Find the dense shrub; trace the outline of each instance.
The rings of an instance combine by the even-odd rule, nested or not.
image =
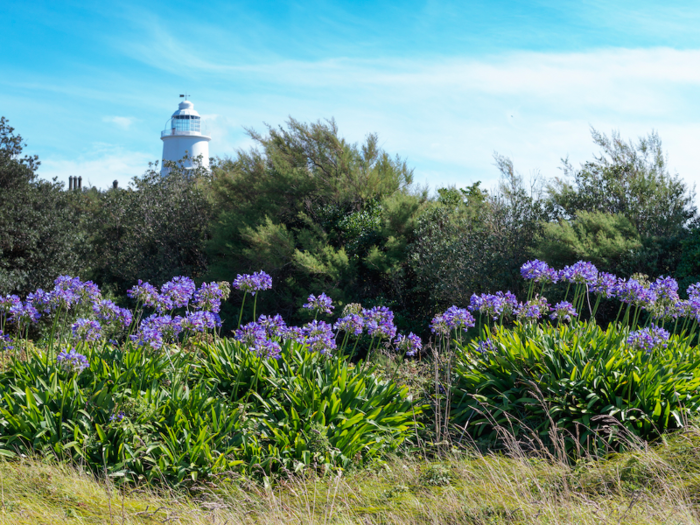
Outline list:
[[[604,330],[595,324],[574,322],[573,326],[518,324],[509,330],[498,326],[490,337],[490,351],[482,352],[477,342],[459,346],[457,352],[454,423],[459,426],[468,425],[470,434],[488,441],[496,440],[503,429],[521,439],[540,439],[552,445],[553,432],[557,433],[570,452],[581,448],[593,451],[600,447],[617,447],[632,435],[652,440],[667,430],[682,427],[687,417],[700,409],[700,349],[690,344],[693,337],[672,336],[669,341],[645,351],[629,344],[630,330],[615,323]]]
[[[280,360],[260,358],[235,340],[226,340],[194,347],[188,352],[158,353],[129,343],[119,349],[108,344],[83,349],[89,365],[84,371],[72,371],[58,363],[51,351],[35,354],[27,361],[13,360],[0,375],[0,454],[7,455],[35,452],[82,461],[97,471],[105,469],[113,475],[135,480],[181,482],[233,471],[255,475],[287,469],[342,467],[360,464],[398,446],[414,426],[413,404],[407,397],[407,390],[377,377],[371,367],[355,367],[340,359],[309,351],[307,347],[290,341],[283,345]]]

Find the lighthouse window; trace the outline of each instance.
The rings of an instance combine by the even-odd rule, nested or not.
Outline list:
[[[173,117],[173,127],[175,131],[190,132],[200,132],[200,117],[188,115],[180,115]]]

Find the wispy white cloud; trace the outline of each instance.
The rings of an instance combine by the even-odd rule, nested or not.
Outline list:
[[[107,116],[102,118],[103,122],[111,123],[115,124],[121,128],[128,130],[138,119],[133,117],[111,116]]]
[[[700,130],[700,107],[695,103],[700,85],[700,50],[650,49],[606,49],[575,53],[511,52],[477,58],[469,57],[398,58],[259,61],[251,66],[199,50],[155,25],[155,29],[125,51],[152,69],[168,73],[160,86],[132,80],[129,91],[148,93],[136,124],[130,117],[109,117],[113,123],[134,131],[152,121],[161,123],[175,107],[153,107],[154,93],[172,93],[173,78],[188,86],[212,140],[210,146],[212,155],[224,155],[251,144],[242,128],[281,124],[290,115],[306,121],[335,116],[342,134],[351,141],[362,141],[368,132],[378,132],[384,148],[405,157],[416,169],[416,181],[436,187],[447,184],[468,185],[476,180],[491,181],[497,177],[492,158],[494,150],[510,156],[522,172],[540,171],[546,176],[557,175],[562,156],[577,162],[589,159],[595,150],[588,134],[591,126],[606,132],[616,128],[626,137],[635,138],[656,129],[665,143],[671,166],[691,183],[700,182],[700,149],[694,146]],[[131,175],[142,173],[147,161],[142,133],[138,143],[122,143],[126,157],[103,153],[110,174],[130,170]],[[62,160],[63,171],[99,168],[99,161],[92,157],[71,163]],[[160,145],[155,134],[149,151],[159,151]],[[53,165],[45,156],[43,172]],[[107,185],[113,175],[103,175]]]

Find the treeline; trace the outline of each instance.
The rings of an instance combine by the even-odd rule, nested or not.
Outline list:
[[[415,185],[413,170],[402,160],[381,149],[376,135],[369,135],[363,144],[350,144],[340,137],[334,121],[306,124],[293,120],[264,134],[249,132],[257,146],[215,163],[211,172],[185,173],[174,165],[168,178],[160,178],[155,165],[124,189],[65,191],[63,183],[38,178],[39,159],[22,155],[23,141],[2,117],[0,121],[0,294],[26,294],[40,287],[48,288],[60,273],[93,280],[116,299],[126,302],[125,291],[139,279],[158,285],[179,274],[203,281],[232,281],[236,275],[264,269],[276,281],[272,292],[261,296],[257,311],[282,313],[288,319],[306,320],[302,306],[308,294],[325,292],[341,305],[358,302],[367,307],[386,304],[396,312],[401,329],[425,330],[430,316],[446,306],[468,304],[471,294],[499,290],[523,291],[518,268],[534,256],[558,267],[586,258],[602,269],[625,277],[639,272],[648,276],[671,275],[688,284],[700,280],[700,233],[692,189],[668,170],[660,139],[654,133],[633,143],[592,131],[601,153],[577,168],[564,160],[560,177],[527,185],[508,158],[494,157],[501,177],[498,189],[486,191],[478,182],[463,188],[440,188],[435,196]],[[225,307],[221,317],[232,320],[240,298],[234,296],[228,313]]]

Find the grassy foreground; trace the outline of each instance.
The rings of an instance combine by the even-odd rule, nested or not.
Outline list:
[[[455,451],[442,461],[396,458],[370,469],[326,477],[291,478],[272,487],[239,479],[193,487],[189,492],[154,490],[141,488],[122,491],[111,483],[75,468],[28,459],[0,463],[0,524],[137,524],[174,523],[231,525],[240,523],[293,524],[357,523],[362,524],[424,523],[443,524],[549,524],[561,523],[592,524],[700,524],[700,428],[696,426],[669,437],[656,447],[645,447],[601,460],[591,460],[572,466],[515,451],[501,456]]]

